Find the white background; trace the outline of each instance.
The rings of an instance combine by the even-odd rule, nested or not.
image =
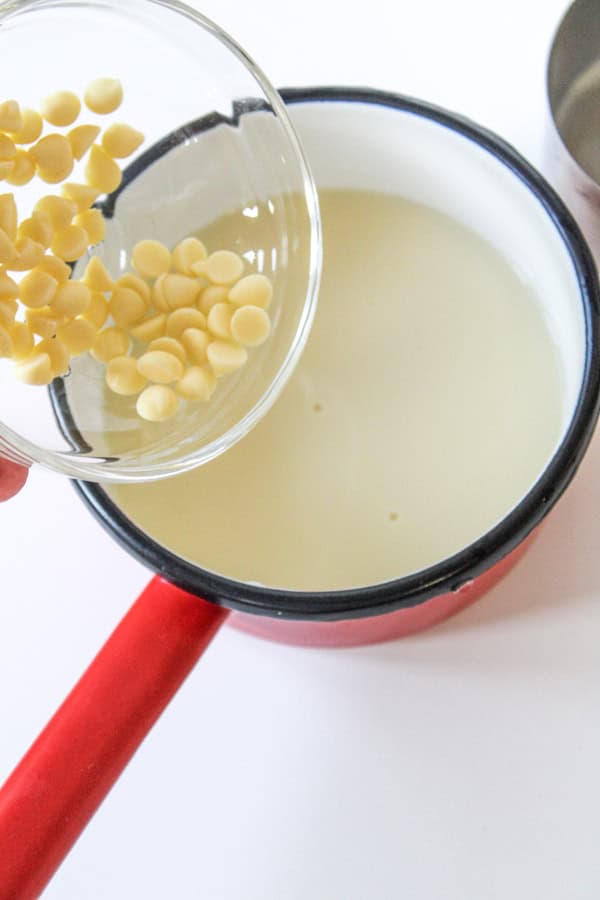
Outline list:
[[[264,643],[225,629],[156,727],[46,892],[54,900],[113,898],[239,900],[521,900],[596,900],[600,895],[598,836],[600,821],[600,556],[599,551],[600,445],[596,439],[577,478],[523,563],[482,602],[429,633],[386,645],[343,651],[302,650]],[[295,4],[265,0],[207,0],[202,10],[232,32],[279,85],[359,84],[413,94],[461,112],[496,130],[537,163],[545,118],[544,66],[551,35],[567,4],[562,0],[419,0],[376,0],[354,5],[315,0]],[[144,584],[148,575],[96,525],[65,480],[35,470],[21,496],[0,508],[2,584],[0,600],[0,780],[7,775]]]

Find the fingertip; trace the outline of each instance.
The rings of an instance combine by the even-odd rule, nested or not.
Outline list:
[[[0,502],[7,500],[17,494],[26,482],[28,475],[28,468],[4,459],[0,458]]]

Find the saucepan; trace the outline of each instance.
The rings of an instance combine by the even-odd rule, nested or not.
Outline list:
[[[78,482],[75,488],[96,518],[123,547],[156,574],[0,792],[0,896],[34,897],[39,893],[160,714],[221,626],[226,623],[266,639],[313,646],[342,647],[398,638],[432,626],[475,601],[515,565],[577,470],[597,420],[600,385],[599,288],[594,263],[578,228],[559,198],[533,167],[498,137],[458,116],[416,100],[375,90],[336,88],[285,89],[282,94],[304,146],[318,188],[349,188],[402,196],[453,216],[498,249],[538,297],[559,355],[564,398],[560,434],[522,496],[474,540],[426,568],[378,583],[332,590],[275,589],[202,568],[163,546],[124,513],[107,489],[98,484]],[[137,163],[115,203],[135,206],[146,179],[167,165],[177,143],[176,137],[151,148]],[[182,179],[215,124],[201,118],[185,127],[198,138],[190,146],[190,157],[178,156]],[[54,399],[63,428],[77,445],[77,417],[68,394],[58,392]],[[245,128],[260,111],[242,102],[234,128]],[[534,418],[520,437],[526,448],[538,424]],[[402,416],[401,407],[389,413]]]

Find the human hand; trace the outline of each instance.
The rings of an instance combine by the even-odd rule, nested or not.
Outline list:
[[[9,461],[0,457],[0,502],[4,501],[12,497],[23,487],[28,475],[28,468]]]

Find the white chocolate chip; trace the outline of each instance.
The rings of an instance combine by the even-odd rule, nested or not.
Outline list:
[[[53,378],[65,375],[69,370],[71,356],[67,349],[60,341],[55,338],[45,339],[36,346],[35,353],[45,353],[49,356],[52,375]]]
[[[71,268],[67,263],[55,256],[50,254],[45,254],[38,264],[37,268],[47,272],[59,283],[63,283],[71,277]]]
[[[65,283],[60,285],[56,291],[55,297],[51,304],[52,308],[59,317],[63,317],[74,318],[86,312],[89,307],[91,300],[91,293],[89,288],[82,282],[75,280],[70,280]]]
[[[17,259],[18,254],[13,243],[2,229],[0,229],[0,263],[7,265]]]
[[[150,305],[151,295],[151,290],[149,285],[140,277],[132,273],[125,273],[118,278],[116,282],[117,286],[130,288],[138,293],[143,299],[146,305]]]
[[[126,124],[114,123],[105,130],[102,139],[102,146],[111,158],[124,158],[128,157],[137,150],[144,140],[144,135],[132,127]]]
[[[207,349],[207,358],[216,376],[221,377],[234,372],[243,366],[247,360],[247,351],[243,347],[227,341],[218,340],[210,343]]]
[[[18,239],[26,237],[42,245],[45,249],[49,247],[55,231],[49,218],[45,213],[38,211],[33,211],[31,217],[24,220],[19,224],[17,232]]]
[[[261,274],[250,274],[243,278],[229,290],[228,299],[236,306],[250,305],[262,308],[267,309],[271,301],[273,294],[273,288],[269,279],[265,276]]]
[[[37,353],[24,360],[15,364],[14,369],[14,373],[19,380],[26,384],[39,386],[49,384],[53,379],[52,368],[50,359],[47,353]]]
[[[206,362],[207,358],[207,349],[212,339],[210,335],[205,331],[197,328],[188,328],[182,334],[180,340],[190,362],[197,364]]]
[[[17,298],[19,295],[19,286],[4,270],[0,270],[0,300],[13,299]]]
[[[244,346],[255,347],[263,343],[269,336],[271,329],[271,323],[268,315],[264,309],[255,306],[245,305],[236,310],[231,320],[231,334],[236,341]]]
[[[121,104],[123,97],[123,91],[121,83],[118,79],[103,77],[92,81],[87,87],[84,92],[84,101],[87,107],[93,112],[99,114],[106,114],[114,112]]]
[[[100,127],[89,124],[82,124],[69,131],[67,137],[75,160],[80,161],[85,155],[94,143],[100,132]]]
[[[47,306],[35,309],[27,309],[25,313],[25,320],[28,327],[32,333],[44,338],[53,338],[57,333],[59,321],[56,315],[50,307]]]
[[[172,256],[174,268],[181,274],[187,275],[191,276],[195,274],[192,269],[193,264],[202,262],[207,259],[207,253],[205,245],[198,239],[194,237],[188,237],[183,240],[174,248]]]
[[[231,321],[234,310],[229,303],[218,303],[210,309],[207,319],[208,330],[216,337],[225,340],[229,339],[232,335],[231,328]]]
[[[96,335],[91,348],[91,355],[100,362],[106,362],[115,357],[125,355],[128,353],[130,345],[130,337],[126,332],[116,327],[109,327],[100,332]]]
[[[0,229],[3,231],[10,241],[15,241],[17,234],[17,226],[18,222],[17,213],[17,209],[13,193],[8,193],[0,195]]]
[[[74,220],[74,224],[81,226],[88,235],[88,245],[96,245],[104,240],[106,229],[106,223],[104,217],[99,209],[89,209],[77,215]]]
[[[84,271],[82,279],[92,291],[109,292],[113,287],[113,282],[102,260],[97,256],[92,256],[87,265]]]
[[[177,339],[163,336],[155,339],[148,344],[148,352],[161,351],[171,354],[179,359],[184,367],[187,363],[187,359],[186,352],[182,344]]]
[[[67,198],[56,195],[47,195],[40,198],[36,203],[34,207],[34,212],[39,212],[44,214],[49,220],[52,226],[56,230],[61,230],[67,227],[72,221],[77,211],[75,203]]]
[[[14,244],[14,250],[17,257],[10,262],[6,262],[6,268],[13,271],[25,271],[33,268],[39,265],[43,260],[45,253],[45,249],[42,245],[28,237],[21,237],[16,240]]]
[[[0,301],[0,323],[6,328],[10,328],[14,322],[18,307],[18,302],[14,299],[5,299]]]
[[[0,160],[5,161],[14,161],[17,151],[13,140],[7,135],[0,133]]]
[[[43,129],[43,119],[37,111],[30,109],[24,109],[21,113],[22,124],[19,130],[11,132],[12,140],[17,144],[29,144],[37,141],[41,134]]]
[[[125,329],[140,322],[146,311],[146,305],[140,294],[130,288],[120,286],[116,284],[113,290],[109,304],[109,310],[116,325],[121,328]]]
[[[101,191],[89,185],[70,182],[61,185],[61,192],[64,197],[75,203],[78,212],[82,212],[92,206],[92,205],[100,195]]]
[[[169,384],[179,380],[182,377],[184,368],[181,362],[174,354],[161,350],[150,350],[144,354],[138,359],[137,364],[138,372],[150,381],[157,384]]]
[[[149,278],[158,278],[159,276],[168,272],[171,265],[171,254],[167,247],[159,241],[155,240],[141,240],[134,247],[131,256],[132,263],[137,272],[144,277]]]
[[[176,386],[177,392],[183,397],[189,400],[195,400],[208,401],[214,392],[216,385],[216,379],[214,374],[207,366],[192,366],[187,369],[183,376],[178,382]]]
[[[30,182],[36,173],[36,167],[35,163],[27,151],[19,149],[16,155],[10,172],[6,177],[7,182],[11,185],[16,186],[22,186]]]
[[[198,307],[205,315],[209,314],[211,308],[218,303],[222,303],[227,300],[228,288],[224,286],[214,285],[210,285],[202,290],[202,293],[198,302]]]
[[[176,413],[179,406],[179,400],[175,392],[170,388],[164,385],[151,385],[144,390],[138,398],[136,405],[136,409],[139,415],[147,421],[156,422],[160,422],[172,417]]]
[[[53,254],[66,261],[74,261],[78,259],[86,252],[88,245],[88,239],[87,232],[80,226],[72,223],[60,231],[56,232],[50,246]]]
[[[194,304],[200,289],[196,279],[184,275],[172,273],[165,276],[162,285],[162,290],[164,298],[170,310],[174,310],[186,307],[192,307]]]
[[[24,359],[30,355],[34,347],[34,341],[33,336],[26,322],[17,321],[11,327],[9,331],[13,344],[13,349],[12,353],[13,359],[18,360]]]
[[[122,174],[119,167],[106,152],[103,148],[95,143],[91,148],[84,172],[88,184],[102,193],[110,194],[118,188],[122,179]]]
[[[5,326],[0,324],[0,357],[10,358],[13,354],[13,341],[9,331]]]
[[[192,307],[183,307],[174,311],[168,316],[166,334],[170,337],[179,338],[187,328],[206,329],[207,325],[206,317],[198,310]]]
[[[103,294],[98,291],[92,291],[90,303],[83,315],[86,320],[92,323],[96,330],[101,329],[106,322],[109,314],[108,304]]]
[[[40,109],[43,118],[53,126],[62,127],[70,125],[77,119],[81,109],[81,103],[77,95],[70,91],[60,90],[49,95],[41,102]]]
[[[223,285],[230,285],[242,276],[244,268],[244,261],[235,253],[228,250],[219,250],[210,254],[204,262],[195,263],[192,268],[195,274],[202,275],[206,275],[212,283]]]
[[[165,335],[166,330],[167,316],[164,312],[159,314],[154,315],[130,329],[132,337],[141,342],[147,344]]]
[[[52,276],[42,269],[38,268],[34,268],[27,274],[22,279],[19,285],[19,293],[21,302],[28,308],[39,308],[50,305],[56,294],[58,283]]]
[[[97,332],[92,323],[82,317],[79,317],[66,322],[58,327],[57,332],[57,336],[71,353],[73,355],[77,355],[91,349],[97,336]]]
[[[49,183],[56,183],[62,181],[69,176],[73,168],[73,156],[70,143],[62,134],[50,134],[40,139],[28,152],[37,164],[39,177]]]
[[[162,312],[170,312],[170,308],[167,302],[164,292],[164,283],[167,276],[168,275],[164,274],[159,276],[153,284],[151,293],[153,305]]]
[[[139,394],[147,384],[147,380],[138,372],[136,359],[129,356],[119,356],[111,359],[108,363],[106,373],[106,383],[113,392],[123,396],[129,396]]]
[[[18,132],[23,128],[23,119],[19,104],[14,100],[8,100],[0,103],[0,130],[13,133]]]

